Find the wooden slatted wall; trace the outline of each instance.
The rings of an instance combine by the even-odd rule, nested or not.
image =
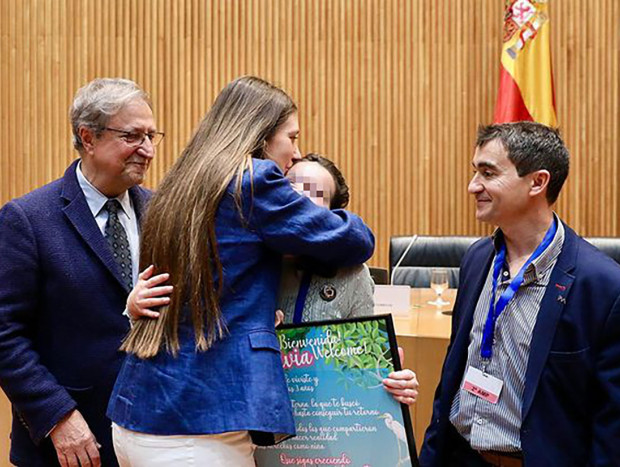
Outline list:
[[[301,150],[322,152],[336,160],[343,169],[353,189],[352,209],[362,214],[377,234],[378,248],[372,263],[386,267],[388,238],[394,234],[481,234],[489,231],[474,220],[472,203],[466,192],[472,143],[478,123],[491,120],[496,95],[503,2],[499,0],[437,1],[386,0],[0,0],[0,200],[1,204],[61,175],[73,156],[67,110],[76,89],[96,76],[126,76],[139,82],[153,97],[159,126],[168,133],[149,177],[149,186],[155,187],[222,86],[240,74],[256,74],[282,85],[299,103],[302,128]],[[584,235],[618,235],[618,42],[619,5],[612,0],[551,2],[552,39],[559,120],[573,157],[572,176],[558,206],[562,215]]]

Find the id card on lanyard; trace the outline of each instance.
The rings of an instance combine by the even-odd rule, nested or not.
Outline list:
[[[543,240],[521,268],[509,285],[496,302],[495,300],[499,278],[506,259],[506,244],[502,244],[494,260],[493,269],[491,298],[487,318],[483,330],[481,349],[481,356],[484,366],[482,371],[470,366],[465,376],[463,389],[492,403],[497,403],[503,385],[503,381],[490,375],[486,374],[486,367],[492,358],[495,327],[497,320],[523,283],[525,272],[531,263],[535,260],[547,249],[554,239],[557,229],[557,221],[554,219]]]

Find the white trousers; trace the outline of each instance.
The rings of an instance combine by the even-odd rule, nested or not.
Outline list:
[[[175,466],[242,467],[255,467],[253,456],[255,448],[247,431],[229,432],[215,435],[169,436],[155,435],[136,432],[125,429],[113,423],[113,440],[115,453],[121,467],[171,467]]]

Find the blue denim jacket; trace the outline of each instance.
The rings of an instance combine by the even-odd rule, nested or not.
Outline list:
[[[247,170],[242,181],[244,225],[233,200],[234,180],[230,185],[219,206],[216,219],[216,230],[219,252],[224,272],[224,290],[219,303],[230,333],[206,352],[196,352],[191,323],[180,324],[181,350],[176,358],[163,351],[154,358],[143,361],[131,355],[126,358],[116,383],[108,409],[108,416],[119,425],[134,431],[164,435],[210,434],[249,429],[256,444],[272,444],[295,433],[295,428],[280,358],[280,351],[274,328],[274,314],[276,309],[282,254],[304,255],[334,266],[348,266],[364,262],[373,254],[374,238],[369,228],[356,216],[343,210],[330,211],[315,205],[307,198],[296,193],[276,165],[272,161],[253,160],[253,189],[250,184],[250,175]]]

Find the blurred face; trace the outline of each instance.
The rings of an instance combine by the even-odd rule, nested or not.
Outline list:
[[[499,140],[492,140],[481,148],[477,148],[472,163],[474,170],[474,174],[468,186],[468,192],[476,198],[476,219],[494,225],[501,226],[506,223],[513,223],[527,213],[531,201],[530,192],[532,186],[530,174],[519,178],[515,165],[508,159],[507,152]]]
[[[79,129],[84,147],[82,155],[82,170],[87,179],[100,191],[106,196],[111,197],[117,196],[133,186],[140,184],[144,181],[146,173],[155,153],[155,149],[147,136],[141,144],[137,144],[122,133],[109,130],[105,130],[97,137],[92,130],[83,127]],[[115,115],[109,119],[106,127],[124,131],[147,133],[156,131],[153,115],[149,105],[140,99],[126,105]]]
[[[267,140],[264,150],[265,158],[275,162],[285,174],[292,166],[294,160],[301,159],[301,155],[297,146],[297,141],[299,134],[299,130],[298,115],[294,113],[278,128],[273,136]]]
[[[329,209],[331,201],[336,190],[335,183],[331,174],[323,167],[319,163],[309,161],[307,162],[300,162],[292,166],[286,176],[290,180],[293,187],[297,192],[310,198],[315,204]]]

